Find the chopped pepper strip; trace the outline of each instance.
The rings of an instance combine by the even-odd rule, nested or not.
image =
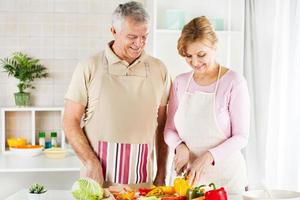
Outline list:
[[[153,189],[149,188],[140,188],[138,189],[139,191],[139,195],[141,196],[145,196]]]
[[[153,196],[160,197],[164,195],[164,194],[163,190],[159,187],[156,187],[154,188],[144,196],[148,197]]]

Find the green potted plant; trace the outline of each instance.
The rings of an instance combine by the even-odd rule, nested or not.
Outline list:
[[[38,62],[41,62],[37,59],[32,58],[25,54],[20,52],[14,52],[10,58],[5,58],[0,60],[0,64],[3,68],[5,73],[6,71],[10,77],[11,76],[12,76],[19,80],[19,82],[17,86],[20,92],[14,93],[15,98],[15,102],[17,106],[29,106],[29,102],[30,94],[24,90],[28,89],[26,88],[30,88],[34,89],[33,82],[36,79],[44,78],[48,77],[48,74],[45,67]]]
[[[43,197],[47,191],[47,190],[44,185],[36,183],[30,186],[28,195],[28,199],[33,200],[39,200],[43,199]]]

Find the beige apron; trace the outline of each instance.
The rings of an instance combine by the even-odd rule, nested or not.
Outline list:
[[[153,146],[157,121],[157,113],[159,104],[157,101],[150,77],[150,69],[148,63],[145,63],[145,76],[123,76],[112,74],[104,54],[103,56],[104,67],[106,66],[102,79],[102,85],[100,93],[99,102],[91,118],[84,127],[84,130],[87,135],[90,142],[98,156],[102,166],[105,182],[104,186],[119,184],[141,184],[143,185],[152,183],[152,176]],[[84,176],[84,168],[81,175]]]
[[[220,74],[220,68],[214,93],[197,92],[191,93],[188,92],[188,88],[193,77],[193,73],[190,77],[174,118],[174,122],[179,135],[190,150],[190,156],[189,165],[199,156],[222,143],[227,139],[217,124],[215,113],[215,98],[219,82]],[[241,193],[245,191],[245,187],[247,183],[246,167],[244,159],[240,151],[237,151],[228,157],[216,164],[209,166],[204,175],[200,179],[199,183],[196,185],[208,184],[212,182],[216,184],[219,187],[225,187],[229,193]]]

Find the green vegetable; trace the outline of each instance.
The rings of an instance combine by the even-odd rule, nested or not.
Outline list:
[[[41,184],[36,183],[32,185],[31,185],[29,189],[29,193],[40,194],[44,193],[48,190]]]
[[[201,185],[199,186],[194,188],[190,188],[188,189],[186,194],[187,200],[191,200],[195,198],[201,197],[205,195],[205,188],[204,190],[205,185]]]
[[[83,178],[79,179],[73,184],[72,189],[72,193],[73,197],[77,200],[101,200],[103,197],[104,191],[102,187],[95,181],[91,179],[87,178]]]
[[[199,186],[194,188],[193,193],[193,198],[198,198],[196,197],[204,196],[205,192],[204,188],[205,186],[206,185],[201,185]]]

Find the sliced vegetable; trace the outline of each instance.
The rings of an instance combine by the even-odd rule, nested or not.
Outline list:
[[[144,196],[148,197],[152,196],[159,197],[160,197],[164,195],[164,193],[161,187],[156,187],[154,188]]]
[[[158,200],[158,198],[154,196],[146,197],[142,196],[144,197],[140,197],[139,200]]]
[[[174,187],[170,186],[160,186],[163,191],[165,195],[172,195],[176,192],[175,191]]]
[[[139,188],[138,191],[139,191],[139,195],[141,196],[145,196],[153,189],[149,188]]]
[[[175,196],[173,197],[162,197],[161,200],[186,200],[186,196]]]
[[[39,145],[32,145],[29,144],[25,145],[20,145],[13,148],[22,149],[35,149],[43,147]]]
[[[129,192],[121,193],[117,194],[116,199],[117,200],[131,200],[135,199],[135,192],[133,191],[127,191]]]

